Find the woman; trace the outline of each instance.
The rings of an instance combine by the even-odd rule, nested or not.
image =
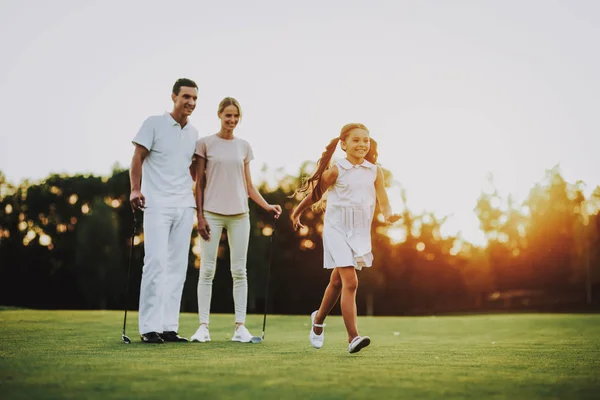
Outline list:
[[[198,217],[198,231],[201,237],[201,261],[198,286],[198,305],[200,326],[191,339],[192,342],[210,342],[209,325],[209,318],[213,279],[215,274],[218,248],[222,231],[226,229],[230,250],[231,268],[236,325],[232,341],[249,343],[253,337],[245,326],[248,287],[247,282],[246,264],[250,230],[248,196],[265,210],[273,213],[277,219],[282,211],[281,206],[268,204],[252,183],[249,164],[254,157],[250,144],[246,141],[234,136],[234,131],[242,116],[241,107],[235,98],[227,97],[219,103],[218,116],[221,121],[221,128],[218,133],[199,139],[196,146],[196,201]]]

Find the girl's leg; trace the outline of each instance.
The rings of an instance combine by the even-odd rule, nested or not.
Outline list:
[[[331,274],[329,283],[325,290],[323,298],[314,322],[316,324],[323,324],[325,319],[337,302],[340,296],[342,288],[342,283],[338,268],[334,268]],[[321,327],[313,327],[314,333],[318,335],[322,334],[323,328]]]
[[[209,241],[200,240],[200,253],[201,261],[199,273],[199,279],[197,289],[197,295],[200,325],[204,324],[208,326],[209,322],[209,315],[212,292],[212,284],[216,269],[217,257],[220,240],[224,225],[223,217],[218,215],[205,212],[205,217],[210,227],[210,237]]]
[[[358,280],[355,268],[353,267],[340,267],[335,269],[339,271],[342,283],[341,298],[341,310],[343,318],[348,334],[348,340],[350,343],[352,339],[358,336],[358,332],[356,322],[357,316],[356,295],[358,284]]]
[[[236,328],[241,325],[245,324],[247,309],[248,286],[247,275],[247,256],[249,241],[250,227],[249,214],[247,213],[242,215],[228,218],[227,227],[226,225],[228,241],[230,249],[230,255],[231,273],[233,281],[233,294]]]

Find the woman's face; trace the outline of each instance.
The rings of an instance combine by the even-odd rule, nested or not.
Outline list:
[[[221,120],[221,125],[223,129],[228,130],[233,130],[237,126],[240,117],[238,108],[234,105],[229,105],[223,109],[223,111],[218,115]]]

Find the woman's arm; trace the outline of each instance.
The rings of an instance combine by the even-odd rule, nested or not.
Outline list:
[[[260,193],[254,186],[252,181],[251,174],[249,166],[249,162],[244,163],[244,171],[246,180],[247,190],[249,197],[262,208],[269,212],[274,213],[274,217],[278,218],[282,212],[281,205],[272,205],[267,202]]]
[[[304,227],[300,221],[300,217],[304,211],[313,205],[313,204],[321,199],[321,195],[318,199],[313,199],[312,192],[309,192],[304,198],[296,207],[292,213],[291,217],[295,231],[296,229]],[[334,184],[337,179],[339,172],[337,166],[334,166],[325,171],[322,176],[320,182],[322,190],[322,193],[324,193]]]

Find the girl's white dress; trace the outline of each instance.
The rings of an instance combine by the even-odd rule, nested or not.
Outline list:
[[[363,267],[372,267],[373,256],[371,250],[371,226],[376,204],[375,180],[377,176],[377,166],[365,160],[360,165],[354,165],[345,158],[336,163],[339,173],[335,184],[328,190],[323,232],[324,262],[324,268],[331,269],[338,267],[354,266],[358,271]]]

